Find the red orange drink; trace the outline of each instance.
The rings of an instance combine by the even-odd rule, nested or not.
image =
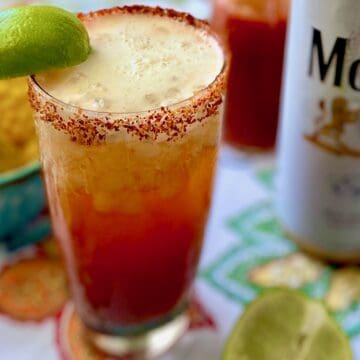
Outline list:
[[[35,111],[45,177],[55,233],[61,244],[64,254],[76,309],[88,329],[94,343],[104,351],[119,355],[135,353],[145,356],[158,354],[174,342],[187,325],[184,315],[191,285],[195,276],[211,199],[213,176],[216,163],[221,125],[220,115],[225,84],[226,66],[222,49],[207,25],[185,14],[143,7],[111,9],[81,16],[89,32],[93,49],[88,61],[74,68],[39,75],[30,79],[30,98]],[[168,334],[159,343],[155,336]]]
[[[225,108],[225,118],[224,137],[226,141],[234,147],[258,150],[270,149],[274,146],[276,137],[278,120],[283,61],[288,8],[288,0],[214,0],[214,10],[212,22],[213,27],[223,36],[230,49],[232,57],[229,78],[227,101]]]

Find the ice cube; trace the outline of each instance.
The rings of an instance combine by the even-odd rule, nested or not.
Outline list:
[[[100,110],[104,108],[105,106],[105,100],[102,98],[95,98],[92,103],[92,105],[91,103],[92,109],[96,110]]]

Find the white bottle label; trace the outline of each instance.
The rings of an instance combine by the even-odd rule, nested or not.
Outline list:
[[[294,0],[292,6],[291,25],[288,36],[286,68],[283,96],[282,119],[279,146],[279,194],[278,207],[280,220],[284,228],[300,240],[306,241],[308,246],[326,253],[342,256],[360,254],[360,0]]]

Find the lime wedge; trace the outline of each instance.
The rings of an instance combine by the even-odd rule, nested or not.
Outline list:
[[[224,350],[223,360],[348,360],[353,359],[348,339],[321,303],[310,299],[298,292],[291,290],[271,290],[250,304],[234,328]]]
[[[86,60],[90,52],[89,36],[84,26],[78,18],[73,14],[60,8],[49,6],[21,6],[0,11],[0,79],[28,75],[47,70],[57,68],[61,68],[76,65]]]

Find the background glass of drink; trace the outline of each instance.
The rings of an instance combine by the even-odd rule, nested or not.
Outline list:
[[[185,311],[192,282],[195,276],[211,199],[213,176],[216,163],[221,125],[220,117],[227,70],[222,49],[206,23],[198,21],[187,15],[142,7],[126,9],[117,8],[81,16],[89,27],[92,20],[116,14],[141,13],[152,17],[152,27],[161,33],[160,37],[171,36],[171,31],[156,23],[161,16],[185,23],[185,27],[195,27],[194,40],[206,37],[217,49],[216,55],[221,57],[221,67],[210,84],[201,87],[188,99],[169,106],[157,107],[153,110],[127,113],[99,112],[64,103],[49,94],[50,80],[42,83],[37,76],[30,79],[30,100],[34,108],[44,171],[54,230],[63,250],[76,310],[86,326],[90,340],[99,348],[109,353],[120,355],[137,353],[142,356],[153,356],[165,351],[183,332],[187,326]],[[83,77],[91,74],[79,75],[75,70],[68,84],[70,92]],[[173,66],[169,91],[176,92],[175,85],[178,68]],[[150,110],[154,107],[154,96],[146,95]],[[102,84],[96,84],[98,92]],[[183,47],[190,46],[184,41]],[[146,48],[146,42],[140,43]]]
[[[284,49],[288,9],[288,0],[214,0],[214,7],[212,21],[213,28],[222,36],[229,47],[232,57],[230,69],[227,97],[225,109],[225,124],[224,135],[225,141],[235,147],[256,150],[271,149],[275,144],[278,120]]]

